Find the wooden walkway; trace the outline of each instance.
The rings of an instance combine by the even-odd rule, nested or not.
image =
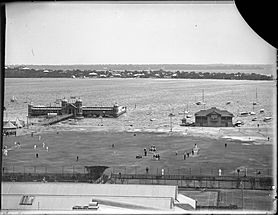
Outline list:
[[[72,114],[68,114],[66,115],[56,116],[49,119],[47,119],[40,124],[44,126],[45,126],[54,124],[68,119],[72,117],[74,115]]]

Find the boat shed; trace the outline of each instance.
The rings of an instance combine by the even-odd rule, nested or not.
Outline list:
[[[233,126],[232,119],[234,116],[234,115],[226,110],[222,110],[215,108],[217,107],[212,107],[212,108],[205,110],[201,110],[195,113],[195,124],[196,126],[211,127],[231,127]]]
[[[10,121],[6,121],[6,123],[4,120],[3,127],[3,135],[15,135],[16,137],[16,131],[17,127],[12,123]]]

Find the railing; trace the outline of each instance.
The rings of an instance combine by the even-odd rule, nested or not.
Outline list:
[[[36,181],[45,182],[83,182],[94,183],[97,179],[93,176],[89,174],[82,174],[78,173],[74,174],[68,173],[63,174],[57,173],[5,173],[3,174],[2,175],[2,181],[6,181],[23,182],[32,182]]]
[[[181,187],[196,188],[202,188],[225,189],[253,189],[268,190],[272,189],[273,181],[272,177],[254,177],[250,176],[246,177],[232,176],[221,176],[187,175],[164,175],[142,174],[125,174],[117,173],[119,174],[111,173],[111,180],[115,183],[122,183],[157,184],[162,184],[177,185]]]
[[[99,183],[103,183],[108,180],[108,176],[103,174],[103,173],[107,167],[105,166],[63,166],[60,168],[51,167],[51,168],[44,166],[31,166],[17,167],[13,166],[9,168],[7,167],[2,167],[2,181],[19,181],[23,182],[24,181],[47,181],[52,182],[56,181],[63,182],[80,182]]]

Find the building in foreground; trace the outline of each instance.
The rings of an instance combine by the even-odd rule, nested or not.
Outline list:
[[[196,126],[213,127],[231,127],[233,126],[232,119],[234,116],[234,115],[226,110],[222,110],[215,108],[217,107],[212,107],[212,108],[205,110],[201,110],[195,113],[195,124]]]
[[[60,213],[65,212],[75,212],[75,208],[79,208],[79,206],[86,208],[90,202],[97,202],[99,207],[100,208],[96,209],[98,213],[107,213],[111,212],[115,213],[123,211],[129,212],[152,211],[180,212],[188,210],[196,210],[196,201],[193,199],[178,193],[178,186],[158,185],[146,185],[124,184],[101,184],[79,183],[60,183],[26,182],[2,182],[2,198],[1,207],[3,211],[23,211],[27,212],[36,211],[59,211]],[[89,209],[77,209],[79,210],[85,211]]]
[[[94,117],[113,117],[115,118],[126,112],[127,108],[116,104],[115,105],[110,107],[96,106],[83,106],[82,104],[82,100],[78,98],[72,97],[68,100],[64,98],[65,99],[61,99],[60,106],[46,106],[29,104],[28,107],[28,117],[34,117],[52,115],[72,115],[73,118]]]

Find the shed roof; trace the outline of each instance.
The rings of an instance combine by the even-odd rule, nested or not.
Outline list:
[[[99,203],[100,207],[98,211],[104,210],[108,207],[116,207],[124,209],[138,209],[143,208],[153,210],[159,209],[160,210],[172,210],[173,203],[177,198],[177,186],[159,185],[135,185],[127,184],[123,185],[115,184],[99,184],[77,183],[60,183],[23,182],[5,182],[1,184],[3,193],[3,203],[2,208],[6,210],[12,209],[15,210],[22,210],[26,209],[33,210],[37,209],[38,202],[41,210],[61,210],[72,211],[72,207],[76,205],[87,205],[93,199]],[[35,197],[32,205],[20,205],[19,203],[24,195]],[[184,204],[191,204],[192,199],[187,199],[180,202]],[[174,210],[179,209],[177,206]]]
[[[228,111],[226,110],[222,110],[215,108],[217,107],[212,107],[212,108],[205,110],[201,110],[195,113],[195,116],[208,116],[210,114],[215,113],[222,116],[226,116],[233,117],[234,115]]]
[[[12,123],[9,121],[7,121],[3,123],[3,129],[16,129],[16,126]]]

